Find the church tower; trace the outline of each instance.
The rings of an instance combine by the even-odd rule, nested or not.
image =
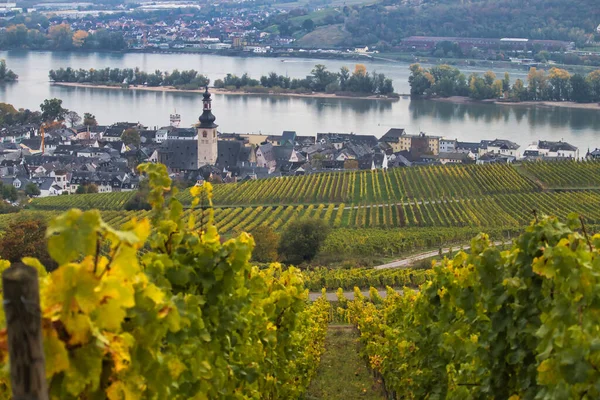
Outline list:
[[[196,126],[198,137],[198,168],[207,165],[215,165],[217,160],[218,151],[217,136],[217,126],[214,122],[216,118],[212,113],[211,97],[207,86],[203,96],[203,112],[199,119],[200,123]]]

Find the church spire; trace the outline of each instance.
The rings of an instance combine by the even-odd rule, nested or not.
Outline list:
[[[215,128],[218,126],[213,122],[217,119],[212,113],[212,104],[211,95],[208,90],[208,86],[207,85],[205,91],[203,95],[203,112],[199,119],[200,123],[199,128]]]

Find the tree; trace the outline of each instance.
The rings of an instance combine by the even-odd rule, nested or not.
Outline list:
[[[311,260],[317,255],[329,232],[329,227],[324,221],[317,219],[303,219],[293,221],[287,226],[281,236],[279,247],[279,254],[284,257],[286,262],[297,265]]]
[[[573,74],[570,79],[571,91],[572,89],[571,99],[576,102],[581,103],[586,103],[591,101],[591,97],[590,88],[589,84],[585,77],[580,74]]]
[[[54,48],[63,50],[70,49],[73,45],[73,34],[71,28],[69,24],[64,23],[57,25],[51,26],[49,29],[49,38],[54,42]]]
[[[3,185],[2,186],[2,198],[11,202],[14,202],[18,200],[18,193],[15,187],[11,184],[5,184]]]
[[[337,74],[327,71],[327,68],[321,64],[317,64],[311,72],[313,79],[313,89],[318,92],[324,92],[329,84],[337,80]]]
[[[307,31],[310,32],[314,30],[315,24],[313,20],[309,18],[305,20],[304,20],[302,24],[302,28]]]
[[[546,87],[546,78],[544,70],[538,70],[534,67],[532,67],[529,72],[528,77],[528,86],[529,98],[532,100],[542,100]]]
[[[512,96],[513,100],[522,101],[527,99],[527,90],[524,85],[523,81],[521,79],[517,79],[513,85],[512,90]]]
[[[510,91],[510,76],[508,72],[505,72],[504,74],[504,78],[502,81],[502,89],[504,93],[506,93]]]
[[[96,118],[93,114],[86,112],[85,114],[84,112],[83,123],[84,125],[89,127],[92,126],[97,126],[98,124]]]
[[[69,111],[68,113],[67,111],[65,118],[68,123],[69,123],[71,127],[73,127],[81,122],[82,119],[77,112],[73,111]]]
[[[280,237],[270,226],[262,225],[253,229],[250,233],[253,237],[255,242],[255,246],[251,257],[256,261],[266,263],[278,261],[278,253],[277,251]]]
[[[93,184],[87,184],[85,185],[79,185],[75,193],[78,194],[97,193],[98,193],[98,189],[97,185]]]
[[[73,34],[72,41],[74,47],[77,48],[81,48],[84,44],[85,40],[87,39],[89,35],[86,31],[80,30],[78,30]]]
[[[409,68],[411,72],[409,79],[409,84],[411,88],[411,95],[422,95],[429,91],[431,87],[435,82],[435,78],[427,71],[418,64],[412,64]]]
[[[25,189],[25,193],[26,195],[31,197],[40,195],[41,193],[40,189],[39,188],[35,183],[31,182],[30,182],[26,185]]]
[[[121,138],[121,139],[125,145],[132,145],[139,146],[141,142],[139,131],[133,128],[129,128],[122,133]]]
[[[3,58],[0,61],[0,81],[9,81],[11,82],[17,80],[18,76],[11,70],[9,70],[8,71],[6,62]]]
[[[341,67],[339,74],[340,85],[341,91],[345,91],[346,89],[347,82],[350,76],[350,72],[348,68],[345,66]]]
[[[567,70],[556,68],[552,68],[548,73],[548,80],[550,85],[549,89],[550,95],[552,100],[559,101],[569,100],[571,96],[570,80],[571,76]]]
[[[47,242],[45,237],[47,225],[45,221],[38,219],[32,219],[28,220],[18,220],[11,223],[8,228],[0,239],[0,257],[11,262],[20,262],[23,257],[35,257],[50,271],[56,268],[56,264],[49,255],[47,249]]]
[[[42,117],[43,121],[50,121],[63,120],[68,110],[62,107],[62,99],[52,98],[54,99],[46,99],[40,106],[42,113]]]

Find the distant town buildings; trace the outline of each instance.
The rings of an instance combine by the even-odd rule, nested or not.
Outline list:
[[[278,135],[218,132],[210,94],[207,89],[203,95],[203,109],[197,125],[191,128],[180,128],[181,116],[175,112],[169,116],[169,126],[151,129],[138,122],[118,122],[108,126],[77,126],[72,128],[58,127],[47,131],[43,142],[37,127],[33,125],[15,126],[0,128],[0,180],[21,189],[31,183],[38,186],[42,196],[72,194],[92,186],[99,193],[134,190],[140,185],[135,166],[143,162],[160,162],[166,165],[172,177],[193,183],[218,176],[221,182],[229,182],[285,175],[301,175],[327,171],[366,169],[381,169],[427,165],[506,163],[518,161],[580,159],[579,149],[567,143],[541,140],[528,146],[521,155],[519,144],[504,139],[482,140],[478,142],[464,142],[424,133],[410,134],[403,128],[391,128],[379,139],[375,135],[337,132],[318,132],[314,135],[302,136],[291,130],[287,130]],[[600,159],[600,149],[586,152],[587,159]],[[139,136],[139,140],[124,140],[133,133]]]

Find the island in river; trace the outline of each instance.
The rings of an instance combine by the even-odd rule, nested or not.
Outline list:
[[[353,99],[376,100],[382,100],[393,101],[398,99],[398,95],[392,96],[352,94],[346,93],[329,93],[315,92],[299,93],[283,89],[275,90],[269,88],[259,91],[254,88],[247,89],[243,88],[232,90],[221,88],[213,88],[210,89],[213,94],[234,95],[258,95],[279,96],[300,97],[323,98]],[[127,86],[121,86],[83,83],[69,82],[52,82],[52,85],[58,86],[102,89],[125,90],[135,90],[161,92],[201,93],[203,93],[205,89],[181,89],[171,86],[161,86],[155,87],[135,85]]]

